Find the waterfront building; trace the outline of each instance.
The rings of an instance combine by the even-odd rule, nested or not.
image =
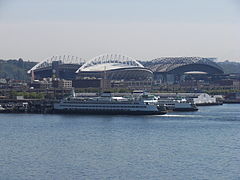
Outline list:
[[[58,80],[53,80],[52,83],[53,88],[68,89],[72,88],[72,81],[70,80],[60,79],[56,79]]]
[[[32,81],[29,85],[30,89],[47,89],[52,88],[52,83],[51,79],[44,79],[42,80],[36,80]]]

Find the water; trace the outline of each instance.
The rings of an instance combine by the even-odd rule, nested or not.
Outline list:
[[[190,112],[172,113],[162,116],[107,116],[55,115],[11,114],[0,114],[0,179],[6,180],[45,179],[156,179],[172,180],[175,179],[179,180],[188,179],[214,179],[219,180],[223,179],[234,180],[240,179],[240,105],[222,105],[224,106],[201,107],[198,112]]]

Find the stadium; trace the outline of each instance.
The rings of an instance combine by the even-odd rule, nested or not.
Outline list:
[[[215,75],[219,75],[224,73],[221,67],[214,62],[214,58],[188,57],[173,57],[159,58],[149,61],[138,61],[131,57],[119,54],[104,54],[93,58],[87,61],[77,57],[68,55],[58,56],[53,56],[37,64],[27,72],[31,74],[33,79],[40,79],[54,77],[61,79],[71,80],[82,79],[106,79],[112,81],[159,81],[163,83],[167,82],[176,83],[180,80],[182,76],[185,76],[189,74],[203,74],[207,76]]]
[[[131,81],[135,80],[139,81],[144,80],[152,80],[153,76],[153,72],[150,70],[146,68],[136,60],[130,57],[118,54],[105,54],[96,57],[88,61],[84,64],[76,71],[78,79],[79,78],[105,78],[109,80],[120,80]]]
[[[158,58],[150,61],[146,61],[142,63],[147,68],[148,68],[153,71],[154,75],[154,80],[160,80],[163,82],[176,82],[176,80],[179,80],[181,76],[185,75],[190,74],[196,75],[203,74],[207,76],[223,74],[224,73],[222,68],[214,62],[215,58],[211,58],[191,57],[168,57],[164,58]]]
[[[63,56],[54,56],[47,58],[44,60],[40,62],[30,69],[28,72],[32,77],[32,79],[35,79],[40,80],[44,78],[47,78],[56,77],[61,79],[72,80],[76,78],[76,74],[75,72],[86,62],[83,59],[75,56],[65,55],[61,55]]]
[[[210,58],[190,57],[168,57],[166,58],[158,58],[151,61],[145,63],[145,67],[151,68],[150,69],[154,72],[159,72],[171,74],[183,74],[187,72],[196,71],[201,72],[205,72],[209,74],[222,74],[223,72],[222,68],[216,64],[213,60],[214,60],[214,58]]]

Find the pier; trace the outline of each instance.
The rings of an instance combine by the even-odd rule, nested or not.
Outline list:
[[[52,100],[26,99],[19,100],[15,99],[1,99],[0,102],[1,107],[0,112],[5,113],[37,113],[42,114],[49,113],[53,113],[53,103],[57,101],[56,100]]]

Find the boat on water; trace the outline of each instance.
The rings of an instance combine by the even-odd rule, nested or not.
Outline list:
[[[140,98],[136,99],[136,98],[115,97],[110,93],[102,93],[101,96],[89,98],[83,97],[76,97],[74,94],[70,97],[68,97],[64,99],[59,102],[54,104],[54,112],[57,113],[67,113],[90,114],[111,114],[137,115],[159,115],[166,114],[166,109],[159,105],[155,103],[151,102],[146,102],[142,99]]]
[[[159,104],[163,104],[165,105],[167,110],[174,111],[198,111],[197,105],[190,101],[188,101],[185,99],[159,99]]]
[[[161,107],[163,106],[169,111],[197,111],[198,109],[196,105],[193,101],[187,100],[184,98],[175,98],[177,99],[170,98],[164,99],[154,95],[146,93],[144,93],[140,96],[144,99],[144,102],[151,102],[155,104],[156,104]]]
[[[0,105],[0,112],[5,112],[6,109],[2,107],[1,103]]]
[[[206,93],[203,93],[198,96],[199,97],[193,98],[194,103],[198,106],[206,106],[219,105],[223,105],[223,97],[218,95],[212,96]]]

